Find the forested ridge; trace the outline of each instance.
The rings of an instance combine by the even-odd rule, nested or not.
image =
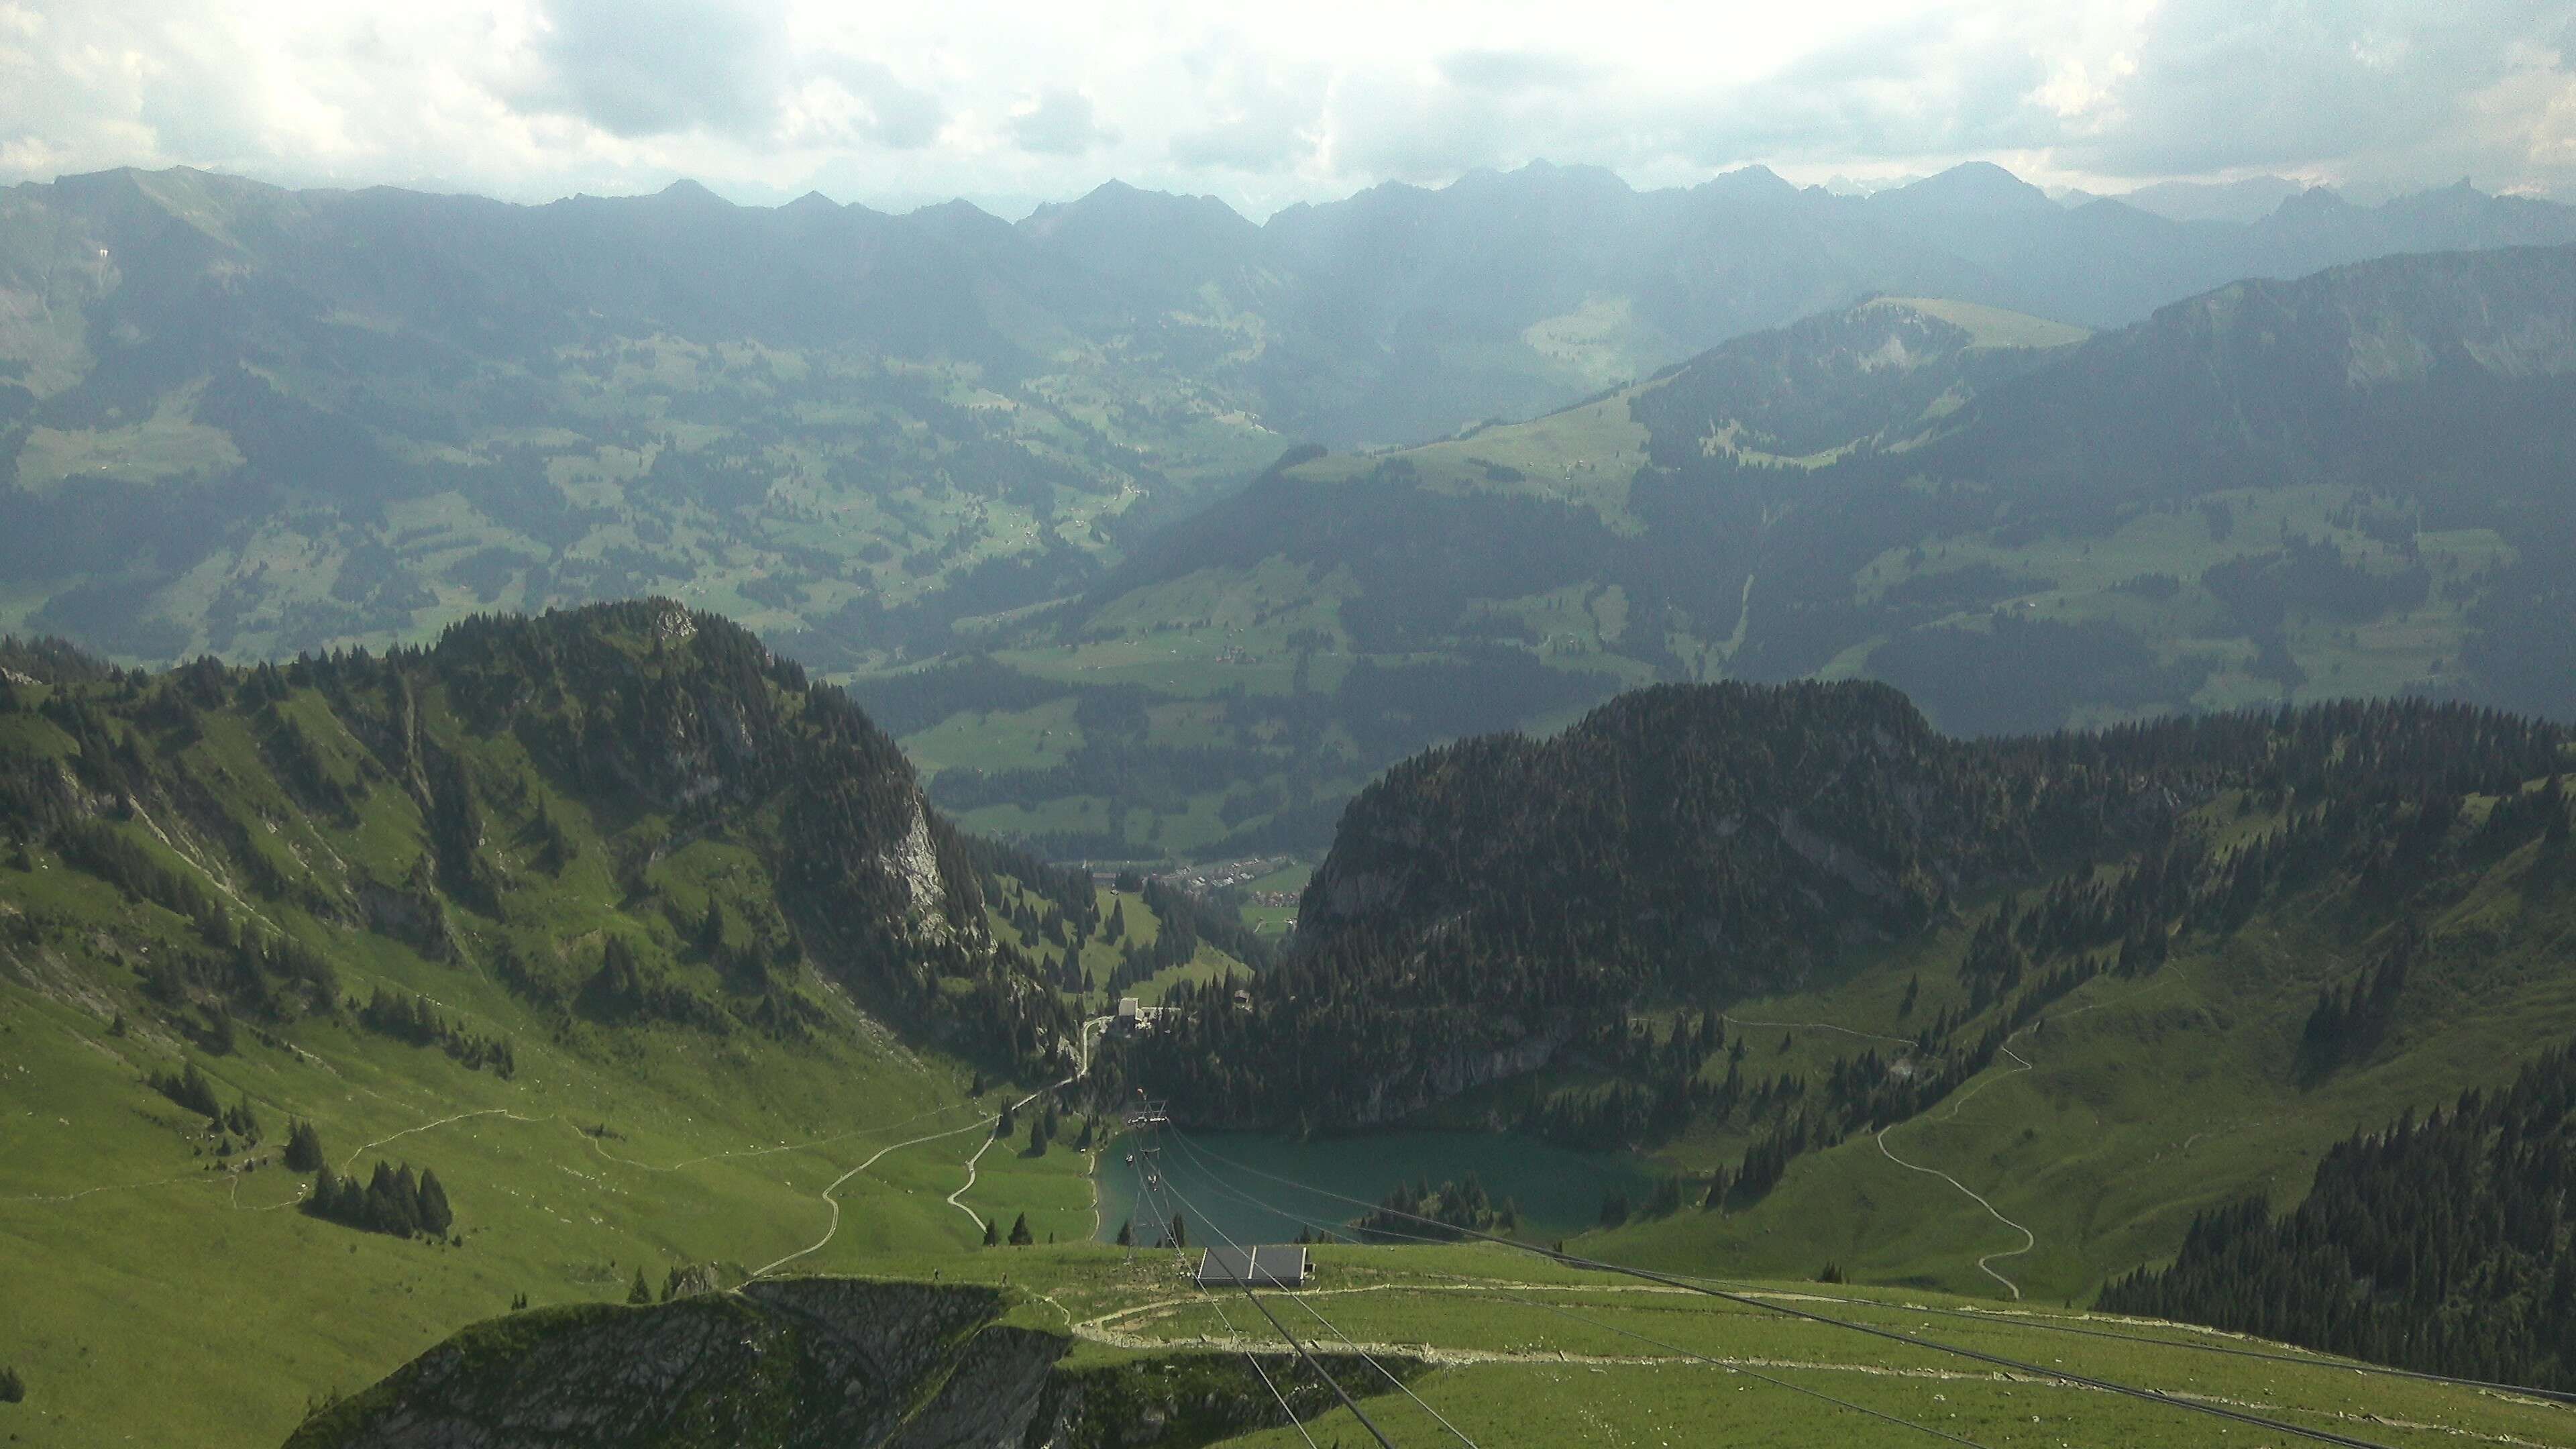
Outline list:
[[[2556,774],[2570,765],[2562,727],[2456,704],[2392,700],[2180,719],[2093,732],[1980,742],[1945,739],[1884,685],[1662,686],[1620,698],[1554,739],[1490,736],[1418,755],[1360,795],[1305,896],[1294,951],[1251,985],[1250,1011],[1202,1010],[1133,1048],[1127,1067],[1203,1119],[1330,1127],[1380,1121],[1556,1061],[1606,1072],[1608,1086],[1531,1100],[1511,1125],[1598,1147],[1649,1142],[1710,1116],[1754,1138],[1739,1163],[1689,1194],[1715,1201],[1762,1192],[1797,1155],[1916,1114],[1989,1065],[2006,1038],[2079,986],[2106,973],[2144,979],[2186,945],[2222,941],[2260,912],[2300,899],[2383,972],[2317,1000],[2304,1071],[2321,1075],[2369,1051],[2371,1015],[2403,988],[2404,911],[2435,909],[2469,872],[2567,826]],[[1939,1006],[1904,1001],[1912,1041],[1856,1050],[1816,1079],[1768,1073],[1721,1017],[1732,1002],[1809,983],[1847,948],[1914,940],[1946,926],[1966,934]]]
[[[655,1023],[721,1038],[747,1032],[791,1044],[827,1028],[822,983],[1010,1061],[1046,1058],[1071,1028],[1064,1008],[985,927],[985,881],[992,871],[1035,864],[976,849],[926,805],[899,748],[845,698],[728,621],[656,599],[533,617],[478,617],[451,627],[434,648],[344,652],[232,669],[209,659],[161,675],[119,671],[53,643],[0,644],[0,828],[23,874],[45,853],[195,924],[196,949],[138,961],[146,996],[187,1036],[220,1053],[240,1026],[273,1034],[316,1012],[508,1075],[513,1044],[472,1031],[416,996],[348,991],[319,940],[330,931],[366,931],[434,960],[487,971],[571,1036]],[[6,922],[24,946],[87,930],[89,923],[36,904]],[[678,869],[693,845],[740,853],[747,865]]]
[[[2557,1389],[2576,1389],[2576,1129],[2576,1049],[2562,1046],[2547,1052],[2503,1089],[2465,1091],[2451,1107],[2355,1136],[2328,1152],[2305,1199],[2277,1217],[2263,1198],[2250,1197],[2197,1218],[2172,1265],[2140,1271],[2109,1286],[2100,1299],[2105,1310],[2182,1319],[2416,1369]]]

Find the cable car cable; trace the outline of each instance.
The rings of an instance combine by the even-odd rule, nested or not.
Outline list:
[[[2346,1449],[2391,1449],[2380,1443],[2105,1379],[1934,1340],[1900,1330],[1844,1320],[1649,1270],[1587,1258],[1446,1224],[1298,1182],[1240,1164],[1210,1148],[1201,1148],[1207,1155],[1252,1175],[1327,1197],[1459,1232],[1463,1236],[1511,1247],[1572,1266],[1622,1274],[1725,1300],[1777,1315],[1840,1328],[2025,1373],[2056,1379],[2143,1401],[2259,1427]],[[1174,1137],[1188,1141],[1175,1127]]]
[[[1839,1407],[1974,1449],[1988,1449],[1984,1445],[1931,1426],[1832,1395],[1576,1313],[1562,1307],[1527,1298],[1493,1287],[1490,1283],[1461,1275],[1414,1268],[1417,1272],[1470,1285],[1480,1296],[1499,1298],[1540,1309],[1765,1383]],[[1250,1203],[1319,1231],[1339,1231],[1333,1227],[1254,1199],[1222,1182],[1196,1155],[1196,1148],[1184,1141],[1184,1150],[1190,1152],[1215,1185]],[[1451,1246],[1455,1241],[1386,1229],[1371,1229],[1384,1235],[1436,1246]]]

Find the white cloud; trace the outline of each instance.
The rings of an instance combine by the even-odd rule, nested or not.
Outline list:
[[[1665,184],[1760,160],[1797,175],[1889,175],[1985,156],[2041,182],[2119,191],[2138,181],[2265,169],[2394,185],[2454,180],[2576,195],[2576,0],[2117,0],[2068,6],[2060,0],[1843,0],[1812,6],[1491,0],[1472,5],[1316,0],[1259,10],[1161,0],[849,7],[826,0],[466,0],[450,5],[284,0],[0,0],[0,179],[121,165],[199,164],[290,181],[430,183],[520,198],[656,187],[687,174],[739,198],[785,198],[816,184],[843,198],[901,206],[963,193],[1007,212],[1108,180],[1222,195],[1251,214],[1396,178],[1426,181],[1537,158],[1611,166],[1640,184]]]
[[[1074,90],[1054,87],[1010,114],[1007,127],[1014,141],[1022,150],[1044,156],[1076,157],[1117,141],[1117,134],[1100,124],[1092,99]]]
[[[542,0],[535,51],[543,66],[540,84],[509,99],[528,107],[575,115],[618,137],[636,137],[703,129],[756,138],[770,132],[785,98],[791,65],[783,6],[764,0]]]

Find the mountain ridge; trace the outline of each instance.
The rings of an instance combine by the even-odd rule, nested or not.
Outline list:
[[[1854,200],[1741,171],[1686,189],[1639,191],[1605,172],[1534,166],[1437,189],[1383,188],[1253,224],[1210,203],[1111,187],[1013,223],[958,202],[898,215],[804,199],[781,208],[743,208],[699,190],[521,205],[392,189],[290,191],[201,171],[92,173],[0,192],[0,286],[15,298],[0,332],[0,512],[36,548],[9,561],[31,585],[0,626],[56,631],[134,661],[421,641],[466,612],[690,589],[838,674],[885,668],[957,646],[959,624],[1082,591],[1158,526],[1226,492],[1291,441],[1403,443],[1558,408],[1742,334],[1875,294],[1942,296],[2101,326],[2226,279],[2388,251],[2576,236],[2566,208],[2449,193],[2324,219],[2195,230],[2127,209],[2037,212],[2001,173],[1957,173]],[[247,365],[266,386],[250,416],[204,411],[199,397]],[[46,495],[71,483],[95,520],[88,554]],[[1938,226],[1885,220],[1947,194]],[[385,587],[332,581],[344,563]]]

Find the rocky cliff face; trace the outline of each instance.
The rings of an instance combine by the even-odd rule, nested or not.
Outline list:
[[[1185,1449],[1274,1421],[1278,1410],[1237,1355],[1190,1354],[1064,1369],[1067,1337],[1001,1323],[1007,1299],[994,1288],[801,1278],[644,1307],[590,1306],[523,1313],[465,1330],[359,1396],[319,1412],[290,1437],[287,1449],[663,1449],[755,1445],[795,1449],[982,1449]],[[1330,1407],[1324,1389],[1290,1391],[1300,1417]]]
[[[593,1306],[527,1313],[468,1329],[365,1393],[308,1421],[288,1443],[296,1449],[362,1444],[392,1449],[498,1449],[520,1445],[1015,1443],[1063,1341],[994,1325],[1002,1300],[990,1291],[800,1279],[644,1308]],[[972,1372],[980,1391],[964,1398],[950,1391],[960,1372]],[[902,1437],[916,1419],[945,1432],[925,1440]]]

